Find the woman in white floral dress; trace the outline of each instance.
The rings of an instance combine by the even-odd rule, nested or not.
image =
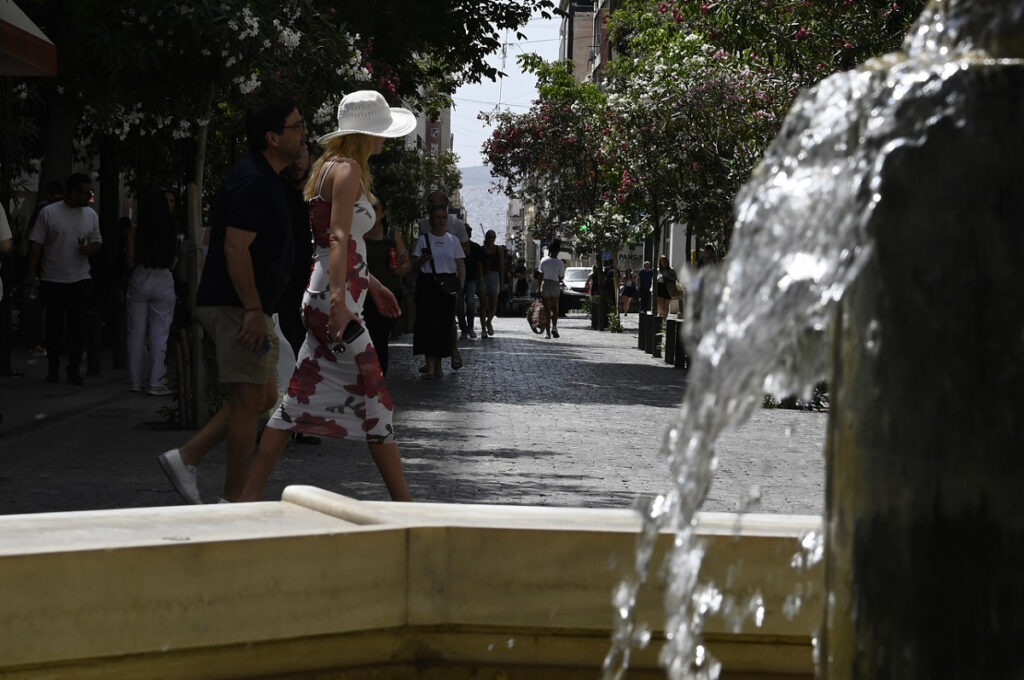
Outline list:
[[[366,249],[363,237],[374,225],[368,156],[379,153],[385,138],[403,136],[415,128],[415,118],[406,109],[390,108],[379,93],[363,90],[346,96],[339,105],[337,130],[319,139],[325,150],[313,166],[306,192],[315,246],[311,278],[303,300],[303,318],[307,331],[287,393],[265,428],[241,500],[260,500],[264,487],[292,432],[339,438],[363,434],[392,499],[410,501],[392,423],[393,402],[384,381],[376,352],[365,328],[351,343],[344,343],[341,335],[352,320],[359,324],[366,294],[372,295],[378,308],[387,316],[399,316],[400,308],[392,293],[369,274],[365,260]]]

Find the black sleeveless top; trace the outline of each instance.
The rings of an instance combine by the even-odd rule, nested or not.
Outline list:
[[[481,259],[484,272],[494,271],[495,272],[500,272],[500,252],[499,247],[495,244],[493,253],[486,253],[486,246],[482,247],[482,257]]]
[[[391,270],[389,260],[389,251],[393,248],[397,248],[397,244],[390,231],[386,231],[381,239],[372,239],[364,237],[366,248],[366,260],[369,271],[386,287],[393,292],[399,291],[401,286],[401,278]]]
[[[136,233],[135,258],[136,264],[144,267],[156,269],[169,269],[173,264],[177,254],[177,233],[170,215],[147,219],[143,219],[139,222]]]

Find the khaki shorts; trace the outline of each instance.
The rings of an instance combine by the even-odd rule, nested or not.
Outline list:
[[[261,355],[253,352],[239,344],[237,337],[245,311],[239,307],[225,306],[197,307],[197,318],[207,334],[215,343],[219,382],[224,383],[266,384],[271,381],[276,381],[276,370],[279,353],[279,340],[271,317],[264,315],[268,327],[271,331],[270,349]]]
[[[544,279],[542,286],[541,296],[545,298],[559,297],[561,292],[561,286],[559,281]]]

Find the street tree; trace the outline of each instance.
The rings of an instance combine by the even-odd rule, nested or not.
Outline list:
[[[485,121],[495,123],[493,135],[483,144],[483,156],[492,169],[498,190],[535,206],[534,238],[547,240],[558,236],[567,241],[575,241],[580,234],[588,232],[596,209],[614,190],[612,171],[601,146],[600,133],[604,126],[607,95],[594,83],[579,83],[574,79],[570,62],[545,62],[536,55],[524,55],[518,58],[523,69],[537,76],[538,98],[528,112],[518,114],[508,110],[481,115]]]
[[[778,123],[791,98],[788,81],[777,79],[772,71],[758,71],[722,49],[708,44],[696,33],[685,34],[656,16],[643,31],[634,30],[628,51],[611,63],[608,72],[609,103],[607,151],[623,168],[614,204],[627,214],[644,214],[657,245],[666,226],[674,222],[687,224],[687,252],[699,241],[727,244],[734,196],[776,132]]]
[[[703,240],[727,249],[731,232],[734,197],[764,153],[798,90],[837,70],[847,69],[871,56],[895,49],[924,0],[900,4],[876,2],[811,3],[797,0],[769,0],[757,3],[728,0],[705,2],[631,0],[612,16],[612,40],[617,55],[608,68],[612,129],[606,138],[612,150],[618,149],[624,170],[617,198],[625,211],[644,209],[656,234],[671,220],[687,223],[687,251]]]

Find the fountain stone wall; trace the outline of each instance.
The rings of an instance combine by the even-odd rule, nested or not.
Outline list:
[[[889,150],[879,174],[878,201],[868,226],[875,253],[839,307],[833,338],[832,378],[833,406],[827,446],[826,499],[828,604],[820,649],[826,678],[1007,678],[1024,676],[1024,615],[1024,286],[1024,64],[978,57],[949,62],[945,77],[926,81],[894,108],[893,116],[933,116],[921,141]]]

